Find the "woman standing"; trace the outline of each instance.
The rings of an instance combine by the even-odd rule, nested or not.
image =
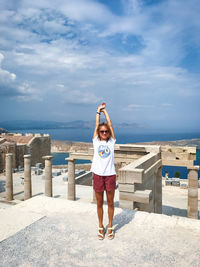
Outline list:
[[[114,197],[116,185],[116,173],[114,163],[114,146],[116,141],[111,121],[107,112],[105,108],[105,103],[101,104],[103,105],[98,106],[96,114],[96,120],[94,133],[93,138],[94,155],[91,170],[93,173],[93,185],[95,192],[97,203],[97,212],[99,223],[98,234],[98,238],[103,241],[105,234],[105,230],[103,224],[103,210],[104,194],[104,190],[106,190],[107,201],[108,207],[108,217],[109,221],[108,228],[108,239],[114,239],[114,233],[112,224],[114,213]],[[101,113],[104,113],[107,122],[100,123],[100,117]]]

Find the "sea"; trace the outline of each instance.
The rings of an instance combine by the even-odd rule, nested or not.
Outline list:
[[[133,143],[141,142],[164,141],[170,141],[188,139],[200,139],[200,133],[145,133],[141,134],[137,133],[134,133],[134,129],[129,129],[123,128],[125,129],[119,128],[121,129],[115,129],[116,142],[120,144]],[[71,128],[73,129],[39,129],[15,130],[12,132],[24,133],[22,134],[29,133],[36,133],[49,134],[52,140],[60,140],[84,142],[92,142],[92,138],[93,132],[91,129],[82,129],[84,128],[77,129]],[[180,179],[187,179],[188,171],[186,167],[163,166],[162,170],[162,174],[164,177],[167,171],[169,179],[170,178],[174,177],[176,172],[180,173]],[[53,165],[62,165],[68,163],[65,159],[70,155],[67,153],[52,153],[53,157]],[[197,149],[197,154],[196,161],[193,163],[196,165],[200,165],[200,149]],[[88,163],[91,161],[81,160],[77,160],[76,163]],[[198,176],[200,178],[200,170]]]

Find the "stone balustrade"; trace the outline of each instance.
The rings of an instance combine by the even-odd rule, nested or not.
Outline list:
[[[136,208],[140,210],[158,213],[162,213],[162,176],[161,171],[162,165],[161,156],[160,152],[156,153],[151,153],[150,153],[131,163],[124,167],[119,170],[119,176],[118,180],[119,184],[119,202],[121,208],[132,209]]]

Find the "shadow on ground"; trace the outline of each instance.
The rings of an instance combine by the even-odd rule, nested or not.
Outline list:
[[[166,215],[171,215],[169,216],[173,215],[178,216],[187,217],[187,211],[186,209],[182,209],[170,206],[163,205],[162,208],[162,213]]]
[[[131,210],[122,210],[122,212],[114,216],[113,222],[113,226],[115,226],[115,232],[116,232],[125,225],[129,223],[134,219],[135,215],[135,211]]]
[[[6,182],[2,180],[0,180],[0,193],[3,192],[5,192],[5,186]]]

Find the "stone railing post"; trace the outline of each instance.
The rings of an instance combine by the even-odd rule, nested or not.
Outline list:
[[[12,170],[13,164],[13,155],[12,153],[8,153],[7,155],[6,153],[6,200],[10,201],[13,200],[13,174]]]
[[[24,155],[24,200],[26,200],[32,197],[32,193],[31,176],[31,156],[29,153],[28,155]]]
[[[162,214],[162,165],[161,168],[160,166],[155,174],[155,181],[154,188],[155,192],[154,199],[155,197],[154,202],[154,212],[157,213]]]
[[[76,198],[75,181],[75,160],[68,159],[68,200],[75,200]]]
[[[188,205],[187,216],[190,218],[198,219],[198,172],[199,168],[198,166],[188,167],[189,172],[188,175]]]
[[[53,156],[44,156],[43,158],[45,161],[45,196],[52,197],[53,193],[52,195],[52,160]]]

